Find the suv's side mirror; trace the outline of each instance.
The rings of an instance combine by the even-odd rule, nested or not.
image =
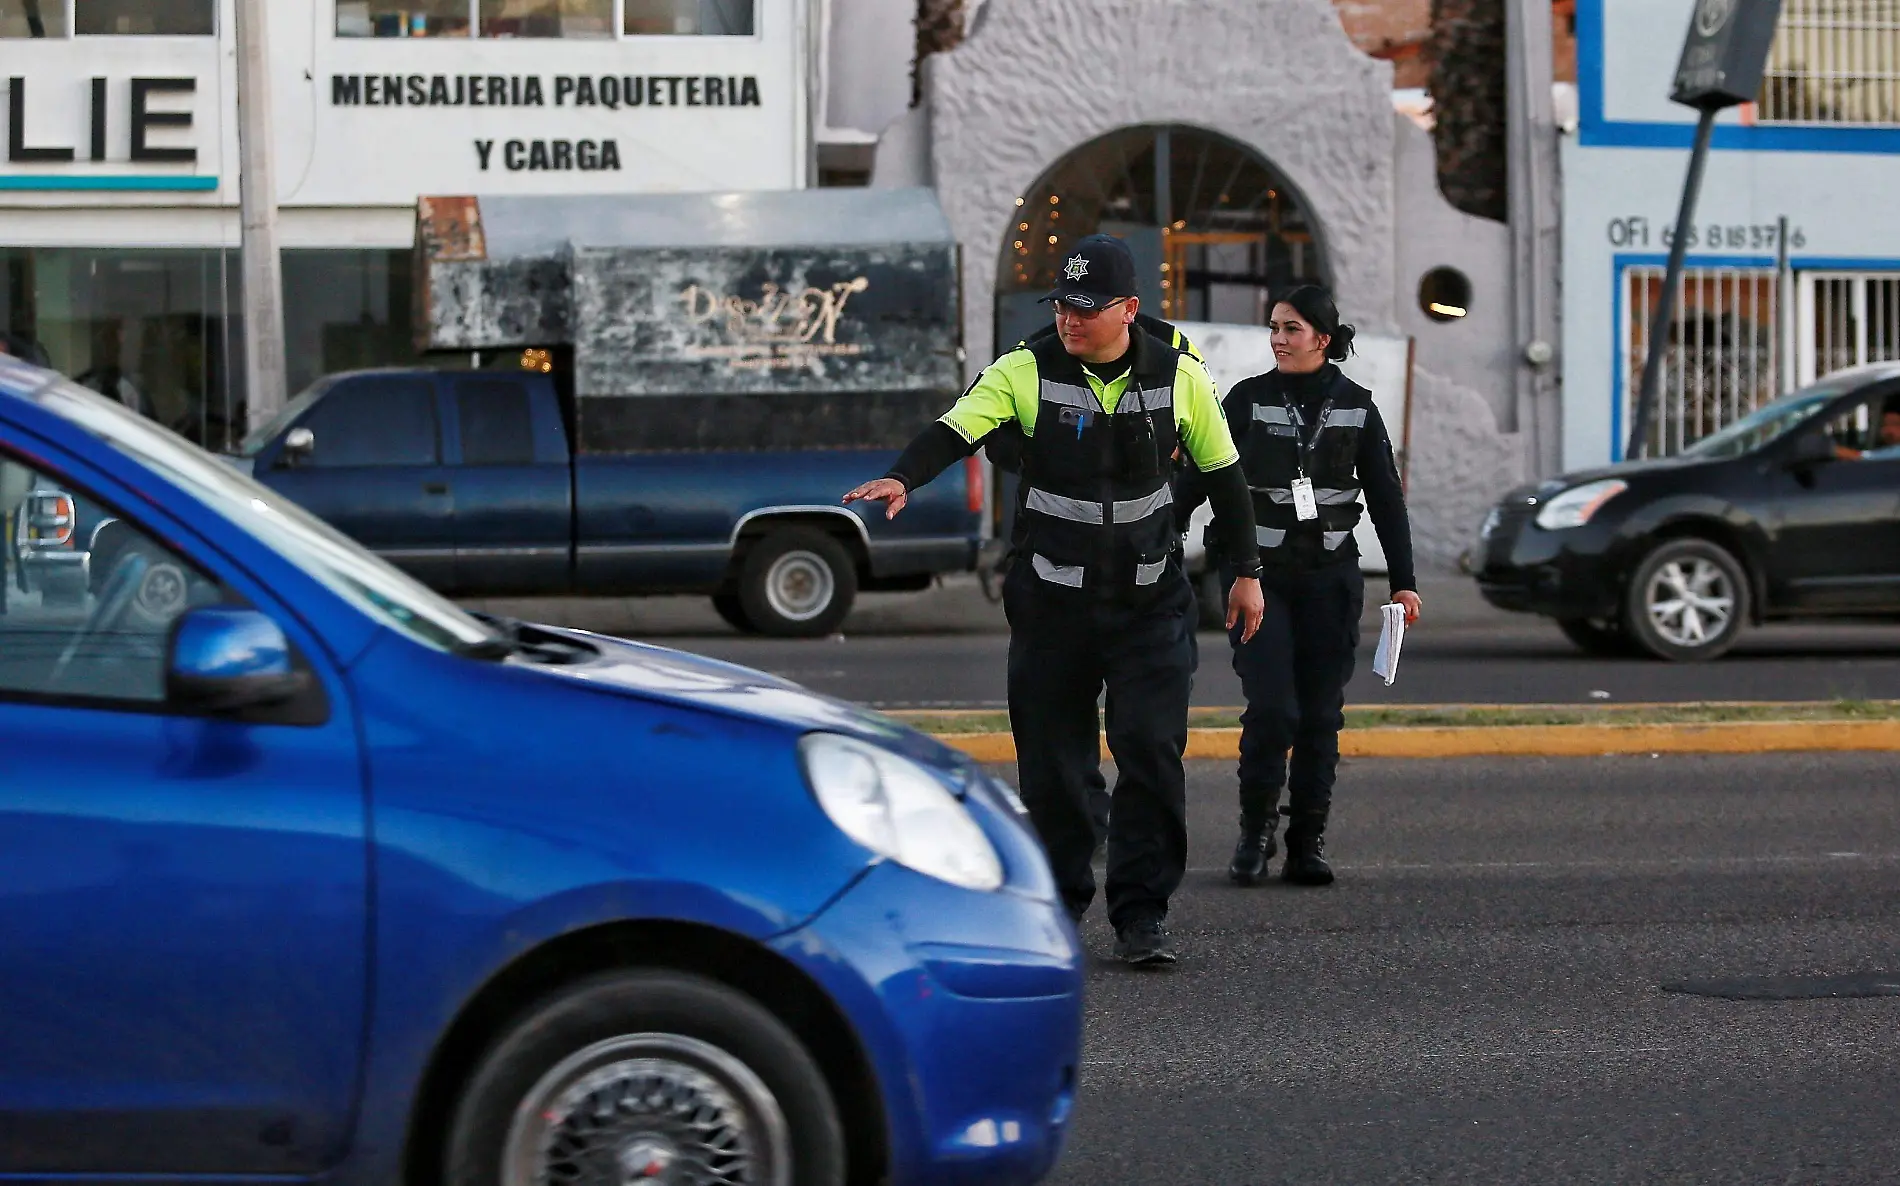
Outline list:
[[[214,712],[228,712],[282,704],[295,698],[309,686],[312,677],[292,666],[289,639],[272,619],[256,610],[226,607],[203,607],[182,615],[172,628],[168,646],[166,673],[167,700],[180,706]]]
[[[299,426],[291,429],[284,438],[282,454],[282,464],[293,466],[307,461],[314,453],[316,442],[313,430],[304,426]]]
[[[1809,431],[1802,434],[1793,442],[1784,456],[1784,465],[1790,469],[1800,469],[1811,468],[1835,460],[1837,456],[1834,443],[1825,433],[1818,431]]]

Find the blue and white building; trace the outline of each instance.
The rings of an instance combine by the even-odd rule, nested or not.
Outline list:
[[[1893,5],[1875,0],[1786,0],[1759,101],[1721,116],[1689,242],[1683,297],[1673,330],[1654,440],[1670,452],[1791,388],[1842,366],[1900,357],[1900,219],[1893,214],[1893,195],[1900,190],[1900,20]],[[1696,114],[1667,100],[1684,37],[1697,6],[1731,0],[1577,0],[1578,108],[1575,129],[1563,144],[1564,467],[1601,465],[1621,457],[1688,161]]]

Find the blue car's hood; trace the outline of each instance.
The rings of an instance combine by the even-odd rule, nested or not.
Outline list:
[[[536,667],[551,676],[583,682],[597,687],[764,720],[802,731],[827,731],[853,734],[939,768],[952,769],[970,765],[968,757],[936,740],[869,710],[821,695],[767,673],[679,651],[600,635],[538,626],[534,628],[584,640],[600,652],[596,660],[575,664]]]

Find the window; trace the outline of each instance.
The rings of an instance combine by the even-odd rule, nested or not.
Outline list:
[[[533,427],[528,392],[521,382],[505,379],[462,379],[456,388],[463,464],[471,466],[530,465],[535,461]]]
[[[1664,353],[1659,399],[1651,421],[1650,455],[1673,454],[1774,400],[1783,391],[1783,348],[1778,331],[1778,287],[1774,268],[1688,267],[1684,270]],[[1664,267],[1634,266],[1626,270],[1622,333],[1626,346],[1624,358],[1624,393],[1632,402],[1640,390],[1656,308],[1663,295]]]
[[[1900,395],[1861,401],[1829,418],[1823,430],[1842,460],[1886,460],[1900,456]]]
[[[470,30],[471,0],[337,0],[335,34],[340,37],[467,37]]]
[[[1757,120],[1763,123],[1900,124],[1900,12],[1890,0],[1784,0],[1757,105]]]
[[[480,36],[492,38],[579,38],[604,39],[613,37],[613,0],[480,0]]]
[[[754,0],[625,0],[624,31],[629,35],[751,35],[755,32]]]
[[[1441,266],[1428,271],[1421,279],[1418,299],[1421,311],[1434,322],[1449,322],[1468,317],[1472,301],[1472,286],[1467,276],[1455,268]]]
[[[215,31],[215,0],[74,0],[75,31],[82,35],[212,35]],[[43,7],[49,7],[58,0],[41,0]]]
[[[439,463],[438,428],[433,387],[429,380],[412,378],[367,378],[355,380],[331,390],[300,423],[312,431],[316,443],[308,464],[326,468],[432,466]]]
[[[58,38],[67,36],[66,0],[0,0],[0,38]]]
[[[216,583],[143,531],[122,520],[98,535],[89,574],[77,546],[94,546],[93,528],[113,515],[83,492],[57,476],[34,472],[18,460],[0,452],[0,497],[13,505],[0,507],[0,518],[14,523],[12,547],[0,550],[0,607],[0,694],[157,703],[164,699],[166,651],[170,627],[186,610],[226,600]]]

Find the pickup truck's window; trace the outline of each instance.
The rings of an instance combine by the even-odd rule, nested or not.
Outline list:
[[[427,466],[439,464],[438,428],[433,384],[425,379],[398,378],[394,379],[361,379],[337,386],[308,413],[300,425],[312,430],[316,444],[309,463],[323,468]]]
[[[456,391],[463,465],[473,466],[529,465],[534,462],[533,425],[528,390],[523,383],[510,379],[473,378],[459,380]]]
[[[44,696],[104,702],[162,702],[167,641],[172,624],[189,608],[218,603],[225,598],[216,583],[142,530],[121,519],[103,515],[95,499],[59,476],[33,472],[22,462],[0,452],[0,518],[14,523],[14,534],[0,555],[6,581],[0,600],[0,696]],[[103,518],[111,524],[94,532]]]

